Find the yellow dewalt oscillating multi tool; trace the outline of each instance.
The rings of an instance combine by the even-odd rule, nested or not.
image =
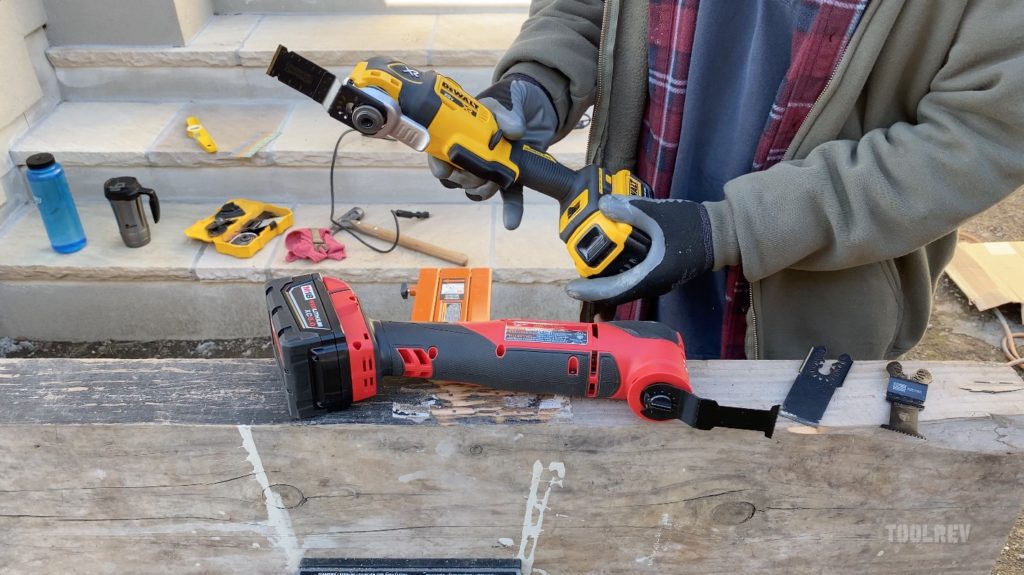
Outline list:
[[[490,111],[462,89],[456,81],[432,71],[422,71],[399,61],[384,57],[375,57],[357,64],[348,78],[341,80],[322,67],[280,46],[266,73],[325,106],[329,115],[367,136],[395,139],[478,176],[496,182],[504,190],[518,183],[556,199],[561,207],[559,230],[580,275],[589,278],[616,274],[637,265],[646,255],[651,242],[646,234],[628,224],[610,220],[598,210],[598,199],[606,193],[650,197],[650,188],[627,170],[610,173],[593,164],[576,171],[561,164],[552,156],[515,141],[506,139]]]

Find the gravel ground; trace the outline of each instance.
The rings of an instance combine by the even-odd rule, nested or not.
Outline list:
[[[976,311],[950,279],[942,278],[937,290],[933,315],[923,341],[903,358],[907,360],[973,360],[998,362],[1006,360],[998,346],[1003,333],[992,313]],[[105,341],[84,343],[15,341],[8,338],[0,338],[0,357],[160,358],[177,357],[202,358],[272,358],[272,344],[268,337],[255,339],[138,342]],[[964,225],[963,230],[981,241],[1024,241],[1024,187],[997,206]],[[993,571],[993,575],[1024,575],[1024,515],[1022,515],[1010,533],[1002,554]],[[1002,313],[1016,324],[1016,331],[1024,331],[1017,322],[1021,319],[1021,306],[1007,306]]]
[[[263,338],[216,340],[105,341],[93,342],[14,341],[9,338],[0,338],[0,357],[21,358],[47,357],[148,359],[177,358],[273,358],[273,351],[270,336]]]
[[[918,354],[924,360],[933,350],[951,353],[940,357],[960,357],[966,359],[985,359],[985,347],[977,342],[992,342],[992,332],[1001,333],[990,313],[980,314],[968,305],[961,293],[953,286],[940,289],[936,298],[936,309],[931,326],[923,342],[911,353]],[[1000,204],[975,218],[964,226],[963,230],[982,241],[1024,241],[1024,188],[1020,188]],[[1024,575],[1024,513],[1011,531],[1002,554],[993,571],[993,575]],[[1002,311],[1009,319],[1021,320],[1021,306],[1012,306]],[[948,329],[948,337],[959,342],[959,347],[944,348],[943,338],[935,336]],[[1006,360],[1000,351],[991,360],[998,361]],[[1000,339],[996,334],[995,341]]]

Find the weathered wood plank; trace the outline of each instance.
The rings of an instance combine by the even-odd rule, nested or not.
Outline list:
[[[266,424],[291,422],[284,392],[273,360],[93,360],[50,358],[46,359],[0,359],[0,423],[129,423]],[[545,422],[560,417],[568,408],[568,399],[545,395],[518,395],[479,388],[468,394],[465,386],[450,385],[444,389],[430,383],[399,379],[381,388],[381,394],[344,412],[327,415],[307,423],[373,423],[404,424],[460,421],[466,423],[507,422]]]
[[[0,423],[189,423],[260,424],[289,422],[284,395],[272,360],[114,360],[22,359],[0,361]],[[345,411],[318,419],[314,423],[466,423],[539,422],[571,418],[574,423],[585,425],[633,424],[635,417],[623,402],[590,400],[551,400],[553,396],[520,396],[464,386],[421,383],[405,380],[384,385],[380,396]],[[1015,370],[998,364],[944,362],[927,364],[934,376],[922,422],[961,418],[988,418],[990,414],[1011,416],[1024,414],[1024,391],[1010,385],[1005,393],[980,392],[977,383],[1021,382]],[[695,391],[725,404],[764,408],[783,401],[800,365],[798,361],[692,361],[689,365]],[[888,405],[884,400],[886,380],[885,362],[857,362],[843,387],[837,391],[821,423],[827,428],[878,425],[888,420]],[[907,365],[911,371],[924,365]]]
[[[122,426],[0,426],[0,573],[54,572],[99,574],[107,564],[108,572],[147,573],[172,571],[163,564],[178,566],[191,573],[235,571],[233,549],[243,549],[252,564],[280,565],[279,552],[266,543],[266,514],[259,485],[252,479],[253,467],[246,459],[237,428],[232,427]]]
[[[630,425],[601,427],[564,424],[522,425],[397,426],[43,425],[0,425],[0,572],[77,572],[282,573],[301,556],[426,557],[497,557],[532,556],[536,573],[842,573],[989,573],[1020,506],[1024,472],[1024,416],[998,419],[954,420],[928,423],[929,432],[1002,435],[1008,443],[1003,454],[981,454],[942,448],[870,427],[810,436],[786,431],[767,441],[733,429],[710,432],[631,421]],[[945,542],[921,542],[922,528],[933,538],[939,525]]]
[[[280,573],[301,556],[453,556],[508,557],[536,548],[536,567],[550,573],[749,573],[987,573],[1019,509],[1024,478],[1024,392],[986,393],[980,382],[1020,381],[1014,371],[1001,366],[961,363],[929,364],[935,376],[921,424],[928,443],[877,429],[886,418],[884,362],[858,362],[817,431],[783,422],[774,440],[736,431],[699,432],[678,424],[642,423],[620,402],[509,395],[465,386],[398,382],[373,401],[316,421],[341,425],[273,425],[250,428],[236,424],[288,422],[274,364],[264,360],[0,360],[0,487],[0,573],[43,568],[75,572],[176,570],[195,573],[237,571]],[[690,362],[696,391],[728,404],[765,407],[784,399],[799,362]],[[549,497],[541,530],[538,507],[524,520],[529,494]],[[39,425],[43,423],[138,423],[231,425]],[[945,542],[921,543],[923,534]]]

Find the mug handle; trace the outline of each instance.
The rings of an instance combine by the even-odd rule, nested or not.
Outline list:
[[[159,201],[155,191],[152,189],[142,188],[139,192],[149,196],[149,203],[153,218],[155,223],[159,222],[160,216],[160,210]]]

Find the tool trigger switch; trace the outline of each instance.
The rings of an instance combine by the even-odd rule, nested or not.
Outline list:
[[[493,135],[488,144],[488,148],[493,151],[494,149],[503,137],[503,131],[499,128]]]
[[[580,258],[590,267],[595,267],[606,258],[614,250],[615,246],[607,235],[598,225],[594,225],[586,232],[578,242],[576,246],[576,250]]]

